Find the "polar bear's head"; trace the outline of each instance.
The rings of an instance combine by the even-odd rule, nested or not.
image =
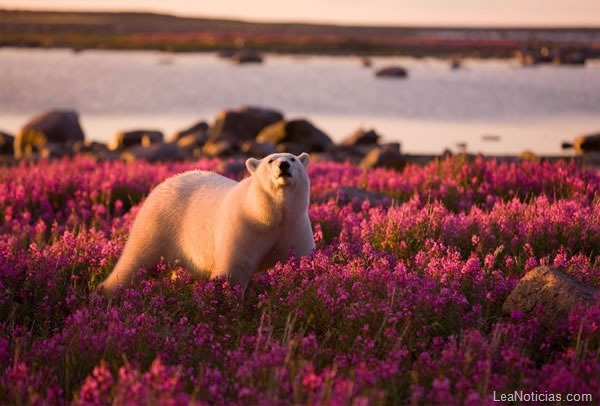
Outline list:
[[[308,153],[303,153],[298,156],[287,153],[276,153],[268,156],[260,160],[253,158],[249,158],[246,162],[246,166],[251,175],[258,178],[263,187],[270,189],[272,188],[277,189],[299,185],[303,185],[308,186],[308,178],[306,170],[310,159]]]

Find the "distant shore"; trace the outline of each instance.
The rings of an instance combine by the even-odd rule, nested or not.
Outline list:
[[[585,52],[590,58],[600,57],[600,28],[472,28],[450,27],[375,27],[304,24],[264,23],[196,18],[188,18],[146,13],[101,13],[0,10],[0,46],[56,48],[70,48],[77,52],[87,49],[140,49],[173,52],[224,52],[240,49],[249,49],[262,52],[297,54],[362,55],[400,55],[411,56],[503,58],[513,57],[517,51],[527,48],[554,47],[574,49]]]

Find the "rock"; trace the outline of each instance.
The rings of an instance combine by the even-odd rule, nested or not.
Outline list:
[[[283,119],[283,115],[279,111],[255,107],[241,107],[235,110],[222,111],[217,117],[213,126],[209,131],[211,141],[221,141],[225,140],[240,144],[246,141],[254,140],[261,131],[266,127]]]
[[[238,64],[258,63],[259,64],[263,62],[263,57],[260,53],[253,51],[246,50],[242,50],[235,53],[230,57],[230,60]]]
[[[202,147],[202,153],[210,157],[223,157],[230,156],[236,153],[239,149],[237,145],[233,142],[225,140],[217,141],[210,140]]]
[[[243,153],[249,156],[253,157],[257,157],[261,158],[270,155],[270,154],[278,152],[277,148],[274,144],[267,142],[258,142],[254,140],[250,141],[247,141],[243,144],[241,149]]]
[[[12,135],[2,131],[0,131],[0,155],[14,155],[14,140],[16,138]]]
[[[174,144],[181,148],[185,150],[191,150],[202,147],[206,144],[206,140],[201,139],[195,135],[187,135],[177,140]]]
[[[453,57],[450,61],[450,69],[453,70],[457,70],[461,69],[462,65],[462,63],[461,59],[457,57]]]
[[[340,145],[352,146],[363,145],[376,145],[381,137],[372,129],[367,131],[363,129],[358,129],[357,131],[345,138],[340,142]]]
[[[165,143],[154,143],[149,145],[134,145],[124,151],[121,156],[125,161],[130,162],[138,160],[144,160],[150,162],[160,162],[181,161],[185,159],[185,154],[177,145]]]
[[[269,142],[274,144],[291,143],[303,146],[306,152],[323,152],[334,145],[333,141],[322,131],[306,120],[301,119],[286,121],[282,120],[263,129],[257,137],[257,141],[262,142]]]
[[[520,159],[524,161],[535,162],[539,162],[541,159],[539,155],[538,155],[534,152],[530,150],[524,150],[520,155]]]
[[[78,152],[90,155],[101,161],[113,161],[117,160],[121,158],[121,153],[118,151],[111,151],[107,144],[102,143],[98,142],[90,142],[84,144]]]
[[[164,135],[161,131],[153,130],[135,130],[131,131],[126,131],[118,132],[115,136],[112,143],[110,145],[110,150],[119,150],[138,145],[148,145],[156,143],[162,143],[164,139]]]
[[[349,162],[353,164],[358,165],[364,159],[367,154],[375,148],[377,148],[377,145],[358,144],[354,146],[352,145],[348,145],[338,144],[328,150],[329,155],[332,160],[338,162]]]
[[[365,158],[361,161],[360,166],[367,169],[382,167],[400,170],[404,168],[406,161],[400,151],[400,143],[387,143],[389,144],[384,144],[370,151]]]
[[[226,49],[218,52],[217,55],[218,58],[226,59],[230,59],[235,55],[236,51],[237,50],[231,49]]]
[[[600,132],[595,134],[582,135],[575,138],[573,142],[562,142],[562,149],[569,149],[573,148],[579,156],[588,153],[595,153],[600,152]]]
[[[66,145],[57,143],[46,143],[39,151],[39,157],[45,159],[63,158],[64,157],[73,156],[75,152],[72,148]]]
[[[94,141],[84,143],[77,151],[79,153],[89,154],[95,157],[100,158],[104,158],[110,152],[108,145]]]
[[[581,155],[592,152],[600,152],[600,133],[595,133],[597,134],[582,135],[578,137],[574,140],[573,146],[576,152]]]
[[[79,118],[77,112],[73,111],[66,111],[52,110],[40,114],[36,116],[24,125],[19,131],[14,142],[14,153],[16,158],[22,158],[41,151],[46,145],[50,143],[63,146],[68,149],[72,149],[77,144],[83,143],[85,137],[79,122]],[[51,150],[56,147],[50,147]]]
[[[381,78],[405,78],[408,76],[408,72],[405,68],[396,66],[391,66],[380,69],[376,71],[375,76]]]
[[[588,53],[582,50],[564,49],[559,51],[552,61],[554,64],[565,65],[577,65],[584,66],[589,56]]]
[[[555,268],[545,266],[541,266],[530,271],[520,280],[503,305],[502,311],[508,315],[514,311],[520,311],[526,316],[539,316],[542,324],[548,327],[553,327],[567,320],[570,311],[580,305],[587,305],[595,302],[597,290],[562,272]],[[536,313],[538,307],[542,312],[541,316]]]
[[[289,153],[294,155],[298,155],[302,153],[303,152],[307,152],[307,147],[303,145],[295,143],[289,142],[285,143],[281,143],[276,146],[278,152],[285,153]]]
[[[201,121],[188,128],[178,132],[173,135],[170,142],[176,143],[183,138],[188,138],[192,136],[196,138],[198,143],[204,144],[208,139],[208,132],[209,126],[205,121]]]

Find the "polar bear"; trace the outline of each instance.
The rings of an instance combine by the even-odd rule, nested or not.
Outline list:
[[[197,170],[190,171],[171,177],[160,184],[149,194],[135,220],[123,252],[113,271],[102,284],[104,293],[109,297],[113,295],[118,285],[129,285],[139,267],[156,265],[163,257],[166,262],[177,261],[195,274],[206,273],[213,277],[227,277],[232,283],[240,286],[243,295],[253,272],[267,269],[279,261],[286,261],[292,248],[298,256],[308,255],[315,246],[314,237],[308,214],[310,184],[306,169],[309,162],[309,154],[303,153],[298,156],[286,153],[276,153],[268,156],[261,160],[250,158],[245,163],[250,175],[239,183],[215,173]]]

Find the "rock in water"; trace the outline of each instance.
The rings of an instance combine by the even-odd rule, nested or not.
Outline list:
[[[408,72],[405,68],[396,66],[392,66],[390,67],[386,67],[381,69],[376,72],[376,77],[381,78],[405,78],[408,76]]]
[[[51,110],[40,114],[36,116],[24,125],[19,131],[15,139],[14,146],[15,157],[20,158],[31,156],[40,152],[45,148],[59,148],[65,151],[71,151],[76,145],[84,142],[85,136],[79,122],[78,112],[72,111]]]
[[[243,64],[254,63],[259,64],[263,62],[263,57],[260,53],[253,51],[246,50],[242,50],[233,54],[230,59],[235,63],[239,64]]]

